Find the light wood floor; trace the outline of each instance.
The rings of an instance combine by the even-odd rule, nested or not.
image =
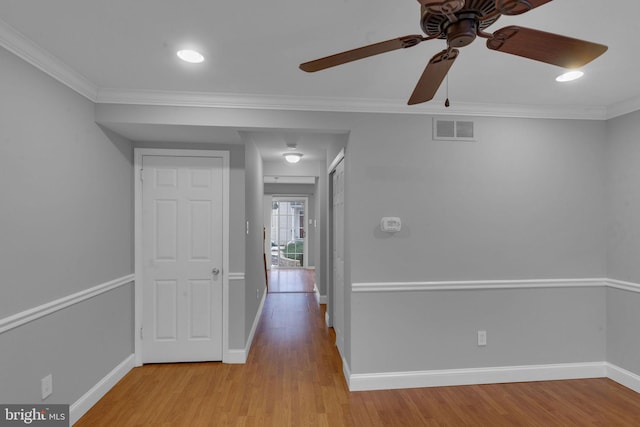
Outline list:
[[[243,366],[212,363],[149,365],[134,369],[82,418],[75,426],[117,426],[368,426],[608,426],[640,426],[640,395],[607,379],[448,387],[350,393],[343,378],[340,358],[335,347],[333,333],[324,326],[323,306],[317,305],[313,294],[299,293],[267,294],[263,313],[247,363]]]
[[[288,293],[293,292],[314,292],[315,272],[314,270],[310,270],[298,268],[282,268],[278,269],[271,269],[268,273],[268,291],[271,293],[279,293],[284,292]]]

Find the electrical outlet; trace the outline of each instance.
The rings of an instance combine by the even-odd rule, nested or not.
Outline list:
[[[52,394],[53,390],[52,379],[52,374],[50,374],[41,379],[41,391],[43,401],[45,399]]]
[[[484,330],[479,330],[478,333],[478,346],[486,346],[487,344],[487,332]]]

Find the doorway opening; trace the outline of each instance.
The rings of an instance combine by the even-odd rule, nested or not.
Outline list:
[[[272,198],[270,233],[271,238],[270,251],[269,293],[286,292],[314,292],[315,276],[314,272],[306,269],[308,265],[308,244],[306,223],[308,218],[307,211],[308,202],[307,197],[278,196]]]
[[[270,259],[271,265],[271,269],[288,268],[302,268],[306,267],[308,262],[307,253],[307,235],[305,226],[307,199],[306,197],[273,197],[272,201],[271,220],[271,254]]]

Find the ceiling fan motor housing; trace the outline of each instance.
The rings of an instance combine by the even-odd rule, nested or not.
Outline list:
[[[475,39],[477,35],[477,20],[473,18],[469,18],[465,19],[461,19],[448,25],[445,30],[448,46],[454,48],[464,47],[472,43]]]

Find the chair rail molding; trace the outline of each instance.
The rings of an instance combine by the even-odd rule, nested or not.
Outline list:
[[[583,279],[555,279],[499,280],[457,281],[435,281],[413,282],[388,282],[354,283],[352,287],[352,292],[387,292],[410,291],[431,291],[454,290],[478,290],[503,289],[559,288],[596,287],[608,286],[612,282],[607,279],[601,278],[587,278]],[[626,287],[629,289],[633,288],[632,284],[624,282]],[[640,292],[640,285],[635,285],[635,288]]]
[[[134,274],[130,274],[98,285],[78,292],[12,315],[0,320],[0,334],[25,324],[84,301],[117,288],[134,282]]]

